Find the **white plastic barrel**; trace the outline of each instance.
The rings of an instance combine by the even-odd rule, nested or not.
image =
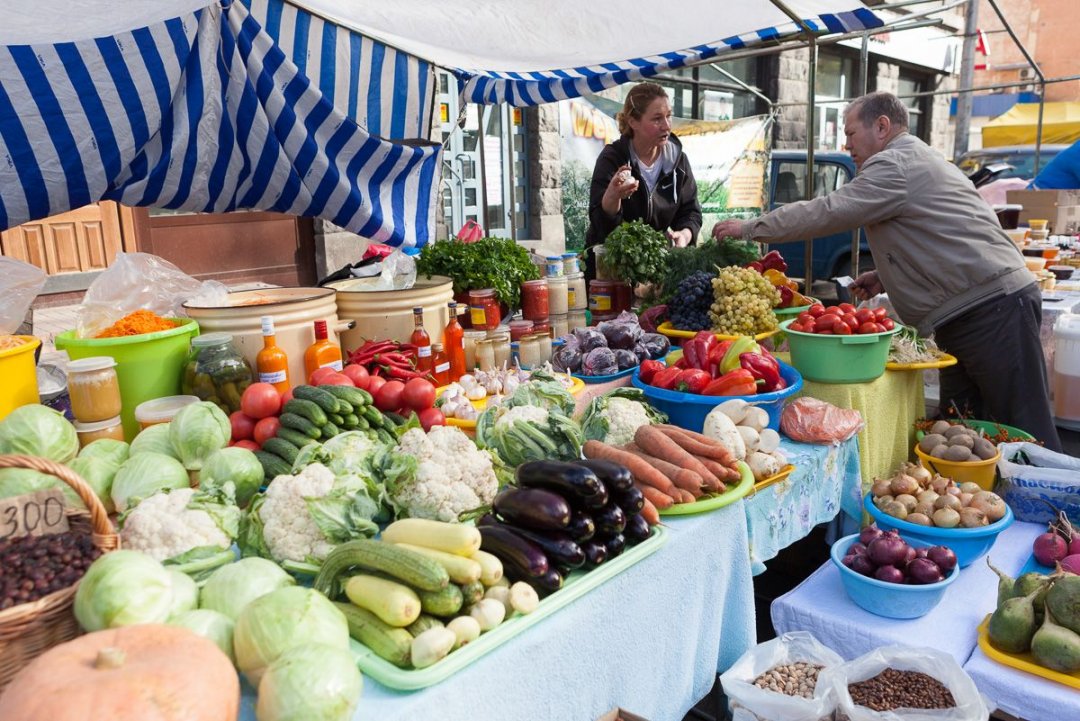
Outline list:
[[[337,316],[355,321],[355,326],[341,335],[342,346],[347,352],[357,349],[368,339],[388,339],[407,343],[413,330],[413,307],[423,307],[424,328],[434,342],[441,342],[442,332],[449,320],[448,303],[453,300],[453,285],[449,278],[442,276],[418,276],[413,287],[405,290],[363,290],[366,284],[351,279],[328,284],[329,289],[336,290]]]
[[[1057,318],[1054,328],[1055,351],[1053,365],[1053,383],[1055,416],[1058,424],[1064,427],[1080,430],[1080,315],[1064,313]]]

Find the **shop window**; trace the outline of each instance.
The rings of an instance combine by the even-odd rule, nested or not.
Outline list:
[[[901,71],[899,78],[897,94],[908,108],[909,116],[909,133],[929,143],[929,97],[904,97],[923,92],[929,88],[926,76]]]
[[[806,187],[806,162],[784,162],[778,164],[774,200],[776,205],[804,200]],[[847,176],[840,165],[833,163],[814,163],[814,197],[821,197],[841,187],[847,181]]]

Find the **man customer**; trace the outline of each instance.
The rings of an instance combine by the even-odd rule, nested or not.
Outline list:
[[[886,291],[902,322],[915,326],[924,337],[933,333],[939,346],[959,359],[959,364],[941,371],[941,409],[953,405],[977,418],[1012,425],[1030,432],[1051,449],[1061,451],[1050,408],[1046,368],[1040,340],[1041,294],[1020,253],[965,175],[922,141],[908,133],[908,110],[892,93],[875,92],[858,98],[847,107],[844,115],[846,146],[858,170],[855,179],[826,196],[785,205],[761,217],[747,221],[729,220],[715,224],[712,234],[714,238],[735,237],[766,243],[796,241],[864,227],[877,269],[860,275],[851,290],[864,300]]]

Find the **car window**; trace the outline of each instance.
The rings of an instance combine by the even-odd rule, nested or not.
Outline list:
[[[805,199],[806,181],[806,164],[802,162],[782,162],[777,164],[777,174],[773,200],[778,205]],[[835,163],[815,163],[814,172],[814,197],[822,197],[842,186],[847,180],[847,175],[842,166]]]
[[[962,156],[957,166],[968,176],[987,165],[995,163],[1006,163],[1014,167],[998,175],[996,179],[1018,178],[1031,179],[1035,176],[1034,167],[1034,151],[1018,153],[1003,153],[979,152]],[[1041,155],[1040,169],[1046,166],[1056,155],[1056,151],[1042,150]]]

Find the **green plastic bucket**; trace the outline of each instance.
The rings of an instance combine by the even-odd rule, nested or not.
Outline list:
[[[792,364],[807,381],[838,384],[868,382],[880,377],[885,371],[892,336],[899,331],[899,325],[891,331],[873,334],[858,334],[846,336],[824,335],[791,331],[787,328],[795,319],[780,323],[781,329],[786,333],[790,351]]]
[[[55,336],[55,344],[58,349],[66,350],[72,360],[96,356],[114,357],[122,400],[121,416],[126,440],[130,443],[139,431],[139,425],[134,415],[136,407],[144,401],[179,394],[182,367],[189,353],[191,338],[200,332],[195,320],[188,318],[176,318],[178,326],[172,329],[139,335],[111,338],[76,338],[74,329]]]

